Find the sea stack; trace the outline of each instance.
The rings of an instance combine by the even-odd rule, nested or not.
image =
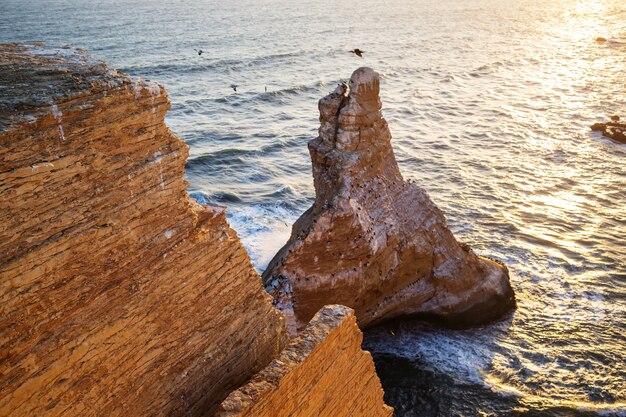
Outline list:
[[[436,320],[457,328],[492,321],[515,306],[515,301],[506,266],[475,254],[468,245],[458,242],[448,228],[443,214],[433,203],[422,188],[403,179],[393,153],[390,130],[382,115],[379,94],[380,77],[373,69],[362,67],[351,75],[347,97],[339,88],[319,101],[320,121],[319,136],[309,143],[316,196],[314,204],[294,224],[290,239],[270,263],[263,276],[266,289],[274,296],[275,304],[285,312],[291,333],[302,328],[324,304],[343,304],[355,310],[359,325],[365,326],[400,316],[416,315]]]

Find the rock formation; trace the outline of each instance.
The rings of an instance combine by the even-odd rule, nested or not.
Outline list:
[[[0,416],[71,415],[91,416],[204,415],[215,409],[227,394],[269,363],[284,343],[284,318],[273,306],[235,233],[228,227],[223,207],[204,208],[189,200],[183,175],[189,148],[163,124],[169,104],[165,91],[155,83],[131,80],[74,49],[53,50],[34,45],[3,45],[0,54],[0,118],[0,310]]]
[[[378,74],[369,68],[360,68],[351,75],[349,96],[343,95],[342,86],[319,102],[321,127],[317,138],[309,142],[316,196],[313,206],[300,217],[294,225],[290,239],[272,261],[263,275],[264,283],[288,318],[291,332],[302,328],[324,304],[341,304],[354,308],[359,324],[364,326],[402,315],[419,315],[436,318],[451,325],[464,326],[494,319],[514,306],[514,295],[510,286],[507,269],[504,265],[476,255],[469,246],[458,242],[447,227],[443,214],[432,202],[424,190],[402,178],[390,143],[391,136],[386,121],[382,118]]]
[[[254,377],[247,385],[232,393],[222,404],[217,417],[271,417],[365,416],[372,417],[392,415],[393,409],[383,403],[383,393],[379,380],[375,375],[374,364],[370,354],[361,350],[362,334],[358,327],[352,310],[346,307],[334,305],[325,307],[317,313],[309,324],[271,364]]]
[[[602,135],[609,138],[621,143],[626,143],[626,123],[620,122],[619,116],[611,116],[612,121],[605,123],[594,123],[591,127],[591,131],[598,131],[602,132]]]
[[[157,83],[132,80],[74,48],[51,49],[39,44],[0,44],[0,326],[0,416],[211,416],[227,395],[267,365],[287,343],[283,316],[273,306],[235,233],[227,224],[223,207],[202,207],[188,198],[183,174],[189,148],[167,129],[163,119],[170,105],[165,92]],[[389,415],[370,356],[359,349],[361,336],[349,311],[338,306],[325,310],[303,338],[280,356],[290,366],[265,368],[262,375],[280,385],[270,397],[295,416],[327,398],[335,398],[333,404],[320,404],[331,415],[343,415],[348,404],[356,417],[366,404],[379,415]],[[260,396],[246,400],[256,411],[253,401],[269,404]]]

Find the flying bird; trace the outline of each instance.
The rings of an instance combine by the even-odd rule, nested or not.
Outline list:
[[[200,49],[200,50],[194,48],[194,52],[195,51],[197,52],[199,56],[202,55],[202,54],[204,51]]]
[[[232,83],[230,87],[236,92],[237,90],[238,85],[233,84]]]
[[[358,56],[361,57],[362,57],[362,54],[366,51],[359,50],[361,49],[356,48],[356,49],[349,51],[349,52],[353,53]]]

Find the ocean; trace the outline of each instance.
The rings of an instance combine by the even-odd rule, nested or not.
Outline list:
[[[191,148],[187,169],[190,194],[201,203],[227,205],[229,218],[260,273],[289,236],[291,224],[311,205],[314,195],[307,141],[314,138],[319,127],[317,101],[360,66],[370,66],[380,73],[383,113],[390,126],[395,153],[404,177],[420,184],[443,211],[456,237],[472,246],[477,253],[499,259],[509,267],[518,303],[517,310],[497,323],[469,330],[447,330],[409,321],[367,330],[363,347],[372,352],[389,403],[399,416],[626,416],[626,147],[589,130],[591,124],[616,113],[626,118],[626,44],[626,4],[621,0],[394,0],[384,1],[238,0],[232,1],[196,0],[160,1],[0,0],[0,42],[32,41],[79,46],[121,71],[163,84],[173,104],[166,122]],[[355,47],[366,51],[362,59],[348,52]]]

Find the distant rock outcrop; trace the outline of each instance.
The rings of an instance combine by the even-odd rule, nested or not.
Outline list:
[[[343,306],[327,306],[318,312],[303,332],[289,344],[279,357],[258,374],[247,384],[231,394],[223,403],[216,417],[317,417],[322,416],[345,417],[390,417],[394,410],[384,404],[382,387],[375,373],[374,364],[370,354],[361,350],[362,334],[357,325],[353,310]]]
[[[601,131],[603,136],[610,138],[621,143],[626,143],[626,123],[620,122],[620,117],[615,115],[616,116],[611,116],[611,122],[603,123],[595,123],[591,126],[591,130],[596,131]]]
[[[351,75],[349,96],[343,95],[341,86],[333,93],[321,99],[319,103],[321,125],[318,137],[309,143],[316,194],[315,204],[296,221],[289,241],[274,258],[263,275],[265,287],[275,298],[275,303],[287,314],[291,332],[302,328],[324,304],[342,304],[354,308],[360,325],[367,325],[398,316],[417,315],[435,318],[457,327],[494,320],[516,304],[505,265],[476,255],[469,246],[458,242],[447,227],[443,214],[432,202],[424,190],[402,178],[390,143],[391,137],[387,124],[380,113],[379,75],[369,68],[360,68]]]

